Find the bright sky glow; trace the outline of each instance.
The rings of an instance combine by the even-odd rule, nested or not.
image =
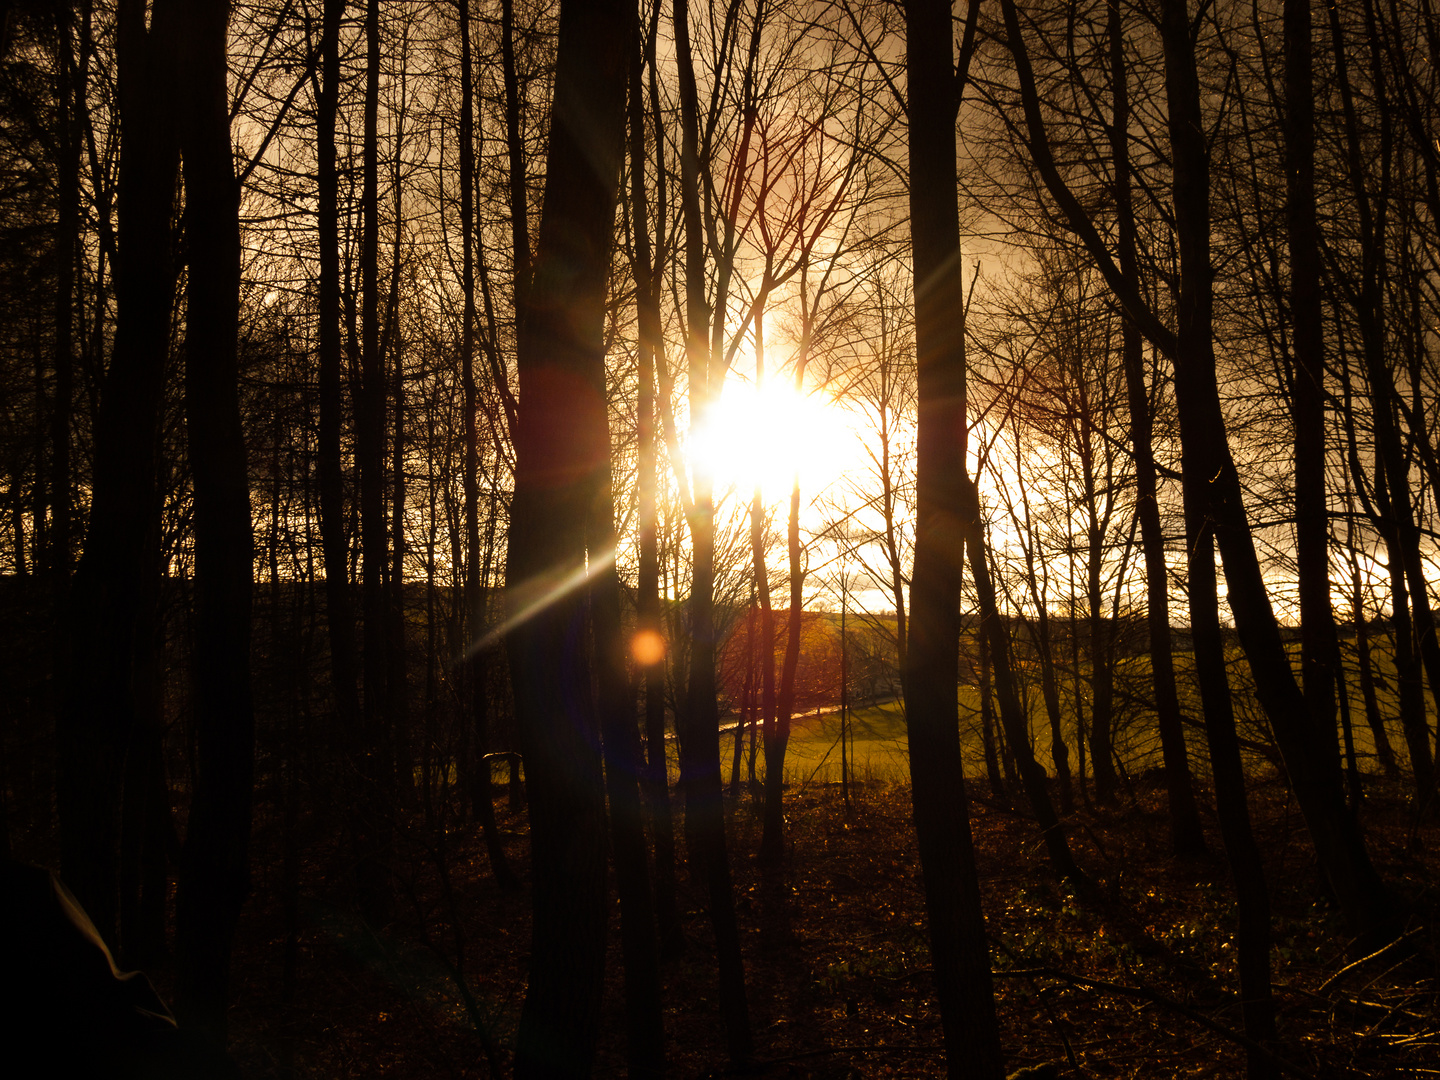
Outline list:
[[[803,505],[810,503],[817,494],[830,490],[849,468],[860,466],[863,454],[849,416],[822,389],[799,395],[789,377],[770,378],[758,392],[754,384],[731,375],[720,400],[692,436],[691,450],[713,471],[717,496],[731,488],[745,504],[758,481],[766,507],[783,505],[788,498],[795,470],[799,468]]]
[[[857,490],[874,485],[875,465],[866,450],[865,439],[875,440],[862,413],[837,402],[826,389],[817,388],[803,394],[796,391],[789,372],[768,380],[759,392],[753,382],[732,372],[721,399],[691,437],[691,449],[713,472],[717,505],[722,518],[734,520],[747,514],[756,481],[761,485],[763,503],[771,516],[770,531],[783,537],[794,473],[799,469],[801,490],[801,539],[807,550],[806,604],[839,609],[839,575],[843,569],[851,577],[851,604],[879,611],[894,607],[887,591],[875,589],[861,574],[860,560],[841,555],[843,545],[836,538],[842,530],[855,537],[881,526],[878,514],[863,509]],[[770,556],[772,568],[784,566],[783,547]],[[854,514],[847,531],[843,521],[848,511]]]

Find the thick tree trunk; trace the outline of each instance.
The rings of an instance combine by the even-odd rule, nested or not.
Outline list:
[[[155,6],[147,28],[145,3],[125,0],[117,12],[118,105],[125,133],[118,178],[118,247],[125,269],[116,278],[116,331],[96,424],[93,487],[88,534],[73,586],[69,613],[70,679],[57,730],[57,796],[63,876],[107,941],[114,942],[117,907],[117,851],[123,762],[135,712],[136,664],[152,662],[148,639],[153,632],[153,593],[144,580],[154,573],[159,517],[156,475],[160,409],[175,287],[171,223],[179,150],[173,123],[175,8],[167,2]]]
[[[254,762],[254,720],[250,684],[250,649],[253,539],[247,468],[239,405],[238,356],[240,266],[239,185],[234,172],[230,137],[227,52],[228,4],[186,7],[180,90],[188,268],[185,396],[194,500],[196,614],[194,676],[199,770],[182,854],[177,894],[177,1015],[219,1047],[225,1043],[230,947],[248,887],[248,854]]]
[[[957,725],[959,606],[967,518],[965,355],[963,322],[955,317],[963,303],[956,199],[955,102],[950,5],[932,0],[911,0],[906,9],[911,236],[916,312],[915,332],[918,370],[917,517],[904,688],[916,832],[924,878],[934,978],[941,1006],[948,1075],[1000,1078],[1003,1068]]]
[[[518,1078],[589,1076],[598,1035],[605,949],[605,809],[597,714],[586,637],[584,592],[565,579],[585,573],[587,520],[609,468],[604,382],[603,315],[624,119],[625,61],[634,12],[615,0],[595,4],[565,0],[561,8],[552,129],[535,273],[521,305],[518,361],[520,404],[507,574],[513,612],[541,600],[539,608],[509,634],[507,645],[530,796],[534,912],[530,980],[517,1034],[515,1073]]]

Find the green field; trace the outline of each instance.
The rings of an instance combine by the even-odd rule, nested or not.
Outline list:
[[[1116,664],[1115,748],[1125,770],[1133,775],[1162,763],[1153,709],[1146,704],[1152,695],[1148,656],[1123,657]],[[854,775],[862,780],[909,782],[909,769],[903,705],[897,700],[852,708]],[[830,783],[840,780],[839,712],[830,710],[795,717],[784,770],[787,784]],[[1246,753],[1250,767],[1262,766],[1265,757],[1257,749],[1269,743],[1268,727],[1248,686],[1248,670],[1237,647],[1232,658],[1232,681],[1238,730],[1251,747]],[[1175,660],[1192,766],[1201,781],[1208,781],[1209,763],[1198,696],[1195,692],[1191,654],[1177,651]],[[984,775],[978,688],[961,685],[958,692],[962,753],[967,777]],[[1038,672],[1022,664],[1017,672],[1023,684],[1036,759],[1053,776],[1049,725],[1038,686]],[[1379,771],[1354,666],[1353,651],[1348,651],[1346,679],[1357,760],[1362,773]],[[1403,770],[1409,766],[1392,694],[1395,683],[1392,664],[1385,648],[1373,648],[1372,656],[1382,688],[1378,696],[1389,740]],[[1072,772],[1076,767],[1074,720],[1071,710],[1073,682],[1067,681],[1060,691],[1064,730]],[[722,734],[722,759],[728,780],[731,755],[730,733]],[[756,768],[763,775],[763,752]]]

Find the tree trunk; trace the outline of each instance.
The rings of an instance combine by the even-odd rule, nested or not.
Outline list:
[[[472,789],[472,809],[480,821],[492,874],[500,890],[510,892],[520,886],[505,857],[494,812],[490,763],[487,759],[489,692],[484,652],[470,653],[486,631],[480,573],[478,399],[474,369],[476,309],[474,271],[475,256],[474,225],[474,109],[469,0],[460,0],[458,17],[461,35],[461,118],[459,138],[459,169],[461,232],[462,335],[461,348],[464,453],[463,472],[465,548],[463,598],[465,674],[463,700],[470,710],[471,752],[464,764]]]
[[[238,362],[240,263],[239,184],[234,171],[230,134],[227,55],[228,3],[185,8],[180,88],[180,135],[184,160],[186,237],[188,254],[185,396],[194,499],[196,617],[194,675],[199,770],[182,853],[177,893],[177,1016],[219,1047],[225,1043],[230,947],[248,887],[248,855],[254,763],[254,723],[249,667],[253,544],[249,483],[239,405]]]
[[[1383,267],[1387,238],[1384,193],[1375,207],[1366,188],[1359,128],[1349,77],[1348,58],[1338,12],[1331,10],[1329,18],[1336,73],[1343,106],[1348,171],[1358,215],[1361,251],[1361,281],[1355,303],[1369,391],[1376,457],[1375,502],[1380,518],[1378,524],[1386,545],[1392,585],[1392,619],[1395,624],[1397,679],[1400,683],[1401,719],[1410,748],[1417,795],[1423,804],[1433,797],[1436,779],[1426,723],[1417,639],[1423,646],[1427,629],[1433,641],[1434,629],[1419,552],[1419,534],[1411,504],[1409,468],[1395,420],[1396,387],[1386,354]],[[1381,167],[1388,176],[1391,145],[1388,111],[1381,110]],[[1384,102],[1385,80],[1377,59],[1375,92]],[[1440,671],[1431,670],[1432,690],[1440,695]]]
[[[70,5],[58,5],[55,87],[58,167],[55,254],[56,286],[53,357],[55,376],[50,423],[50,462],[49,495],[51,516],[46,557],[57,612],[63,609],[71,570],[71,507],[70,438],[73,392],[75,296],[75,271],[80,224],[80,158],[77,126],[72,111],[85,84],[75,70]]]
[[[1143,372],[1143,345],[1138,328],[1127,318],[1122,325],[1122,348],[1137,486],[1137,504],[1146,577],[1148,641],[1171,827],[1172,850],[1178,855],[1198,855],[1206,851],[1183,729],[1174,670],[1169,618],[1168,578],[1158,500],[1158,478],[1152,443],[1153,420]],[[1111,70],[1114,92],[1112,139],[1121,274],[1138,281],[1137,233],[1130,184],[1128,71],[1125,60],[1119,1],[1111,0],[1108,5]]]
[[[1344,801],[1333,730],[1313,731],[1304,699],[1295,682],[1261,572],[1245,508],[1239,475],[1223,434],[1226,429],[1218,393],[1212,332],[1212,269],[1210,264],[1209,157],[1201,115],[1199,86],[1185,0],[1166,0],[1162,22],[1173,156],[1175,217],[1181,264],[1175,358],[1175,375],[1186,498],[1201,501],[1196,511],[1212,523],[1223,561],[1229,598],[1242,645],[1254,674],[1257,696],[1269,718],[1322,865],[1343,910],[1364,944],[1384,941],[1394,935],[1393,901],[1370,860],[1356,821]]]
[[[154,571],[159,522],[156,476],[160,412],[175,285],[171,223],[179,149],[170,111],[174,96],[175,7],[168,3],[157,4],[146,27],[146,5],[138,0],[126,0],[116,13],[120,116],[124,130],[118,181],[118,245],[126,270],[116,278],[116,328],[112,357],[105,376],[95,431],[94,476],[88,535],[72,589],[69,614],[70,680],[57,729],[57,798],[63,876],[106,941],[114,942],[117,907],[117,850],[123,761],[135,714],[136,665],[152,662],[153,593],[144,582]]]
[[[338,170],[335,138],[340,84],[340,31],[347,0],[325,0],[321,35],[322,77],[317,103],[317,217],[319,272],[318,457],[319,518],[325,581],[326,620],[330,649],[330,679],[334,698],[338,757],[351,760],[358,752],[357,734],[360,722],[358,655],[350,580],[341,443],[343,416]],[[357,862],[368,854],[359,848],[364,829],[358,826],[352,790],[346,790],[347,811]]]
[[[1347,519],[1347,550],[1350,554],[1351,574],[1352,615],[1355,637],[1358,675],[1367,724],[1372,734],[1378,760],[1386,777],[1390,779],[1399,778],[1399,768],[1384,725],[1377,699],[1359,563],[1355,555],[1353,524]]]
[[[991,792],[997,799],[1004,799],[1007,794],[1005,781],[1002,775],[995,722],[991,684],[991,667],[988,640],[984,635],[977,635],[978,639],[979,688],[983,751],[986,767],[987,778]]]
[[[924,879],[935,984],[940,1002],[948,1075],[1000,1078],[1003,1068],[957,726],[959,606],[965,535],[966,437],[964,324],[955,316],[963,304],[956,197],[955,98],[950,5],[932,0],[910,0],[906,8],[911,235],[916,313],[915,333],[918,369],[917,516],[904,687],[915,826]],[[969,18],[973,22],[979,4],[971,4]]]
[[[1312,20],[1309,0],[1284,0],[1284,110],[1287,239],[1289,244],[1290,300],[1296,368],[1292,404],[1295,438],[1296,553],[1301,625],[1301,663],[1303,690],[1312,729],[1318,739],[1334,733],[1339,650],[1330,596],[1329,531],[1325,481],[1326,461],[1324,406],[1324,337],[1319,280],[1320,254],[1315,197],[1315,152]]]
[[[609,447],[604,388],[603,314],[624,121],[625,49],[633,38],[624,4],[565,1],[561,8],[552,129],[535,273],[521,303],[518,360],[520,403],[507,573],[512,612],[543,601],[506,639],[529,788],[534,909],[530,980],[517,1034],[515,1074],[518,1078],[590,1075],[599,1028],[606,922],[604,788],[598,742],[598,718],[585,639],[583,591],[562,587],[585,570],[587,520],[608,471],[608,453],[593,461],[596,446]]]
[[[610,831],[620,904],[629,1077],[657,1079],[666,1073],[658,942],[647,863],[643,808],[637,778],[641,774],[634,694],[628,678],[626,643],[621,622],[621,586],[612,560],[591,574],[590,603],[605,764],[605,784],[610,810]],[[614,552],[617,540],[608,464],[609,428],[600,427],[591,454],[608,465],[601,489],[592,508],[587,547],[590,552]]]
[[[644,104],[642,82],[642,52],[637,41],[630,51],[629,90],[629,126],[631,179],[630,202],[639,334],[638,471],[637,481],[639,560],[637,587],[637,633],[650,635],[652,654],[641,659],[645,683],[646,785],[655,847],[655,903],[662,953],[672,957],[682,952],[685,944],[678,911],[675,840],[669,793],[665,727],[664,642],[660,608],[658,534],[658,469],[656,432],[655,363],[658,348],[663,348],[659,302],[660,278],[653,266],[651,243],[646,217]],[[654,26],[645,39],[653,70]],[[664,140],[657,140],[658,155]]]
[[[1270,957],[1271,940],[1270,907],[1262,859],[1251,826],[1245,792],[1245,776],[1237,738],[1219,618],[1213,544],[1202,501],[1187,491],[1187,568],[1193,648],[1212,769],[1218,818],[1236,897],[1237,921],[1236,938],[1244,1032],[1249,1038],[1265,1043],[1276,1040],[1275,1006],[1271,990]],[[1256,1080],[1274,1075],[1273,1063],[1264,1054],[1247,1052],[1247,1077]]]
[[[378,178],[378,123],[381,56],[379,11],[384,0],[367,0],[365,11],[365,78],[362,161],[361,230],[359,249],[360,330],[359,385],[356,406],[356,453],[360,492],[361,576],[363,646],[361,654],[363,693],[361,703],[359,756],[355,763],[360,789],[357,802],[361,829],[361,857],[357,865],[360,910],[376,927],[389,921],[393,901],[388,873],[392,764],[387,758],[387,665],[386,661],[387,625],[384,585],[388,549],[385,504],[385,418],[387,397],[380,330],[378,257],[380,225]]]
[[[736,1063],[748,1061],[753,1051],[743,966],[724,828],[719,752],[714,601],[715,548],[713,482],[702,461],[692,461],[693,497],[690,509],[692,560],[690,612],[692,641],[681,753],[686,796],[687,831],[706,882],[719,971],[719,995],[730,1057]],[[681,108],[681,188],[685,239],[686,341],[692,425],[703,424],[723,378],[723,365],[716,362],[709,346],[704,235],[700,217],[698,103],[690,41],[687,0],[674,0],[673,13]]]

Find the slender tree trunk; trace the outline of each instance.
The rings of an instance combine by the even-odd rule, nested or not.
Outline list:
[[[364,692],[361,700],[360,753],[355,765],[361,789],[358,799],[362,852],[357,866],[360,910],[373,925],[388,923],[392,907],[388,862],[393,763],[387,759],[387,624],[384,586],[388,549],[388,534],[385,509],[385,442],[386,388],[380,330],[379,236],[380,232],[378,113],[381,63],[380,8],[384,0],[366,0],[364,30],[366,55],[362,152],[361,231],[359,248],[360,334],[359,378],[355,426],[360,495],[361,577],[363,643],[361,661]]]
[[[1263,1043],[1276,1039],[1275,1006],[1271,991],[1270,954],[1271,942],[1270,909],[1262,858],[1253,836],[1245,793],[1245,776],[1236,732],[1219,618],[1213,544],[1202,501],[1187,491],[1187,568],[1193,648],[1212,769],[1218,819],[1236,896],[1237,922],[1236,938],[1244,1030],[1247,1036]],[[1247,1054],[1247,1076],[1255,1080],[1275,1074],[1271,1059],[1252,1051]]]
[[[335,137],[340,84],[340,31],[347,0],[325,0],[321,35],[322,75],[317,104],[317,217],[319,269],[318,460],[318,508],[325,580],[326,621],[330,648],[330,679],[335,702],[339,757],[346,760],[357,754],[360,714],[354,604],[351,593],[341,441],[343,414],[338,169]],[[365,857],[361,841],[364,831],[350,791],[346,790],[348,820],[356,862]]]
[[[690,608],[692,641],[684,724],[687,733],[681,739],[682,779],[686,778],[687,836],[693,838],[706,885],[719,969],[719,995],[730,1058],[736,1063],[748,1061],[753,1051],[743,965],[724,827],[720,770],[714,610],[715,543],[713,481],[704,462],[692,460],[693,492],[690,517],[692,563]],[[698,100],[690,42],[688,1],[674,0],[673,13],[681,108],[681,187],[685,242],[686,340],[692,425],[704,423],[714,398],[718,396],[724,368],[713,356],[708,341],[710,314],[706,301],[705,238],[700,217]]]
[[[1371,732],[1378,760],[1386,777],[1390,779],[1399,778],[1399,768],[1387,734],[1377,700],[1363,590],[1358,560],[1355,551],[1353,524],[1347,519],[1347,550],[1350,554],[1352,611],[1359,682],[1368,726]]]
[[[522,91],[516,66],[515,43],[514,0],[501,0],[501,55],[504,96],[512,259],[512,285],[518,311],[530,278],[529,204],[522,132]]]
[[[642,51],[637,40],[630,51],[629,88],[630,202],[639,331],[638,474],[637,478],[639,561],[637,588],[637,633],[649,634],[654,654],[644,658],[646,761],[645,781],[655,844],[656,883],[655,904],[663,955],[676,956],[684,950],[684,937],[679,918],[674,827],[670,802],[665,730],[664,644],[660,608],[658,533],[658,469],[656,433],[655,366],[657,350],[663,347],[659,305],[659,277],[653,266],[650,236],[646,218],[644,104],[642,82]],[[645,45],[653,66],[654,26]]]
[[[178,1016],[219,1047],[225,1043],[230,948],[248,886],[248,855],[254,763],[254,719],[250,685],[250,654],[253,543],[249,483],[239,405],[238,360],[240,264],[239,185],[234,170],[230,135],[227,56],[228,4],[186,7],[179,96],[186,199],[185,219],[188,256],[185,396],[194,497],[196,615],[194,673],[199,770],[180,864],[176,919]]]
[[[63,610],[71,568],[71,506],[70,435],[73,395],[75,300],[75,272],[80,224],[80,155],[77,143],[78,128],[72,109],[84,85],[75,65],[72,42],[72,15],[69,4],[58,6],[56,65],[57,197],[55,252],[56,287],[53,361],[55,376],[50,422],[50,463],[49,496],[51,518],[45,564],[49,570],[56,611]]]
[[[1092,519],[1087,538],[1087,600],[1088,610],[1090,683],[1092,708],[1091,731],[1091,755],[1097,801],[1103,804],[1114,804],[1119,777],[1115,768],[1112,726],[1113,716],[1113,674],[1104,618],[1100,576],[1103,558],[1102,533]],[[1088,504],[1093,512],[1095,494],[1088,463],[1086,469]]]
[[[1077,885],[1085,885],[1087,880],[1074,861],[1062,826],[1051,802],[1045,772],[1035,759],[1029,729],[1028,710],[1021,705],[1010,660],[1008,636],[998,609],[996,593],[990,571],[984,528],[981,521],[977,487],[966,477],[960,494],[961,524],[974,580],[980,617],[979,632],[988,638],[1000,720],[1023,787],[1045,841],[1049,861],[1057,875]],[[912,585],[912,627],[914,621],[915,591]]]
[[[470,653],[485,632],[480,570],[478,400],[474,368],[476,310],[474,273],[475,255],[474,222],[474,109],[469,0],[459,0],[461,43],[461,120],[459,138],[459,172],[462,251],[462,336],[461,347],[464,453],[463,473],[465,536],[463,603],[465,654],[465,702],[470,711],[471,752],[465,764],[473,790],[472,808],[481,823],[491,871],[501,891],[513,891],[519,884],[505,857],[495,818],[490,764],[487,759],[489,692],[484,652]]]
[[[1138,328],[1127,318],[1122,325],[1122,348],[1137,486],[1137,503],[1146,576],[1148,640],[1171,826],[1171,846],[1176,855],[1196,855],[1206,851],[1183,729],[1174,670],[1169,618],[1168,578],[1158,500],[1158,477],[1152,445],[1153,424],[1143,369],[1143,345]],[[1111,71],[1115,94],[1112,139],[1121,273],[1131,280],[1138,280],[1137,235],[1130,184],[1128,71],[1124,51],[1119,0],[1108,0]]]
[[[1005,781],[1002,775],[994,712],[991,682],[991,665],[988,641],[984,635],[977,635],[978,639],[979,688],[983,751],[988,782],[992,794],[998,799],[1004,799],[1007,794]]]
[[[764,784],[764,810],[760,858],[763,863],[778,864],[784,853],[784,823],[783,810],[784,766],[793,715],[803,608],[804,571],[802,565],[799,531],[800,485],[798,469],[792,479],[787,520],[787,550],[790,588],[789,605],[786,621],[786,641],[782,661],[773,732],[765,747],[766,774]]]
[[[405,132],[403,106],[394,120],[394,159],[391,164],[393,230],[389,291],[380,345],[382,385],[388,385],[393,401],[393,423],[390,428],[389,495],[389,533],[391,540],[385,583],[386,695],[384,705],[384,757],[391,806],[413,806],[414,773],[408,724],[407,627],[405,612],[406,507],[407,489],[405,466],[406,437],[405,360],[406,343],[400,332],[398,315],[404,238],[402,158]],[[402,73],[400,91],[402,104],[405,96],[405,80]],[[390,355],[392,367],[386,372],[385,355]]]
[[[1042,694],[1051,731],[1052,760],[1054,761],[1061,800],[1061,812],[1068,815],[1074,811],[1073,785],[1068,760],[1068,749],[1064,737],[1048,611],[1043,605],[1037,609],[1038,637],[1038,648],[1041,670]]]
[[[1374,202],[1366,188],[1359,128],[1349,76],[1347,51],[1337,11],[1331,10],[1329,18],[1336,73],[1343,109],[1349,179],[1358,214],[1361,250],[1361,281],[1355,305],[1369,390],[1376,457],[1375,500],[1386,545],[1392,585],[1392,618],[1396,632],[1396,664],[1402,724],[1410,750],[1417,795],[1423,804],[1433,796],[1436,780],[1425,714],[1420,656],[1414,646],[1418,636],[1423,643],[1427,619],[1433,636],[1425,579],[1419,558],[1419,537],[1411,502],[1408,465],[1394,417],[1396,390],[1386,351],[1384,328],[1386,321],[1382,275],[1386,242],[1386,192]],[[1388,176],[1390,154],[1389,117],[1382,111],[1381,164]],[[1384,74],[1377,61],[1375,93],[1385,100]],[[1432,689],[1440,690],[1440,672],[1431,672]]]
[[[763,532],[763,493],[758,480],[752,495],[750,511],[750,535],[753,579],[760,606],[759,652],[760,674],[760,720],[765,757],[767,779],[773,767],[783,780],[784,750],[780,744],[776,713],[777,704],[775,672],[775,619],[770,591],[765,539]],[[756,364],[756,394],[762,393],[766,377],[763,310],[757,313],[754,325],[754,337]],[[764,829],[772,835],[771,848],[777,847],[776,838],[783,827],[783,812],[774,826],[766,814]],[[782,784],[775,787],[777,807],[781,802]],[[761,832],[763,848],[765,832]],[[798,605],[791,605],[798,612]]]
[[[1289,244],[1290,300],[1296,368],[1292,403],[1295,437],[1295,486],[1296,550],[1301,623],[1303,689],[1311,726],[1318,740],[1334,733],[1339,650],[1330,596],[1329,531],[1325,481],[1326,459],[1324,412],[1324,333],[1321,313],[1319,232],[1316,218],[1314,102],[1312,20],[1309,0],[1284,0],[1284,110],[1287,239]]]

